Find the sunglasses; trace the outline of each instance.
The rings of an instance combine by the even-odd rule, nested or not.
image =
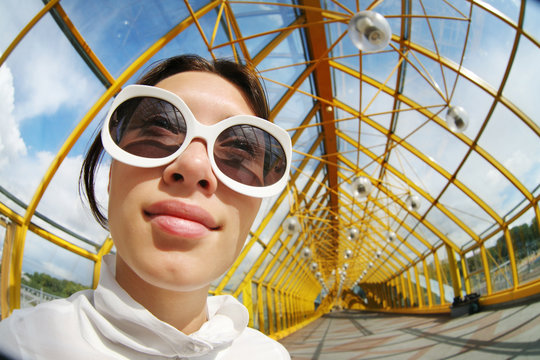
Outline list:
[[[239,115],[228,118],[210,126],[202,124],[197,120],[183,100],[175,94],[157,87],[141,85],[131,85],[126,87],[117,95],[107,116],[101,132],[101,137],[104,148],[112,158],[128,165],[145,168],[157,167],[169,164],[183,153],[193,139],[198,138],[205,140],[209,159],[214,173],[221,182],[233,190],[252,197],[267,197],[276,195],[282,191],[286,184],[291,163],[292,146],[290,137],[285,130],[267,120],[249,115]]]

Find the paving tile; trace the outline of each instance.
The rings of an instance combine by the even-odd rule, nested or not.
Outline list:
[[[503,309],[484,311],[471,315],[454,318],[447,316],[412,316],[349,311],[328,314],[280,341],[289,351],[293,359],[331,360],[354,359],[469,359],[479,360],[516,359],[540,359],[540,301],[529,304]]]

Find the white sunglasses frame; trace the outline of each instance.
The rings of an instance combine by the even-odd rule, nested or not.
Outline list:
[[[185,103],[178,95],[158,87],[143,85],[128,85],[115,98],[107,115],[101,131],[101,138],[104,148],[111,157],[116,160],[131,166],[146,168],[158,167],[169,164],[181,155],[194,138],[199,138],[205,140],[208,155],[213,172],[222,183],[234,191],[253,197],[261,198],[274,196],[280,193],[285,187],[288,181],[292,157],[292,149],[291,138],[284,129],[267,120],[251,115],[238,115],[222,120],[215,124],[208,126],[199,122]],[[179,149],[169,156],[162,158],[147,158],[134,155],[124,150],[115,143],[111,136],[109,129],[110,120],[115,110],[125,101],[137,97],[150,97],[164,100],[175,106],[182,114],[186,122],[186,137]],[[226,175],[220,170],[215,161],[213,151],[215,141],[222,131],[232,126],[243,124],[250,125],[261,129],[272,135],[282,146],[286,159],[286,169],[281,179],[271,185],[259,187],[242,184]]]

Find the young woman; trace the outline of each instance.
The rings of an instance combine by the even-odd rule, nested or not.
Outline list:
[[[224,60],[209,62],[197,56],[178,56],[161,62],[142,77],[138,84],[125,87],[115,98],[101,132],[87,154],[81,176],[91,208],[98,221],[109,229],[116,247],[116,256],[106,255],[97,289],[80,292],[68,298],[17,311],[0,323],[0,350],[16,358],[31,359],[289,359],[288,353],[279,343],[248,327],[248,310],[231,296],[208,297],[209,284],[223,274],[232,264],[241,250],[261,203],[261,197],[275,195],[284,188],[290,167],[291,143],[287,132],[266,120],[269,113],[263,90],[255,74],[246,67]],[[104,150],[112,157],[109,175],[108,219],[101,213],[94,194],[94,178]]]

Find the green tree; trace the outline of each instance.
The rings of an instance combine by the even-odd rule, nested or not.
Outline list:
[[[81,284],[68,280],[56,278],[44,273],[39,273],[35,272],[32,274],[28,274],[23,278],[21,282],[26,285],[34,288],[39,289],[47,293],[61,297],[68,297],[74,293],[81,290],[89,288]]]

